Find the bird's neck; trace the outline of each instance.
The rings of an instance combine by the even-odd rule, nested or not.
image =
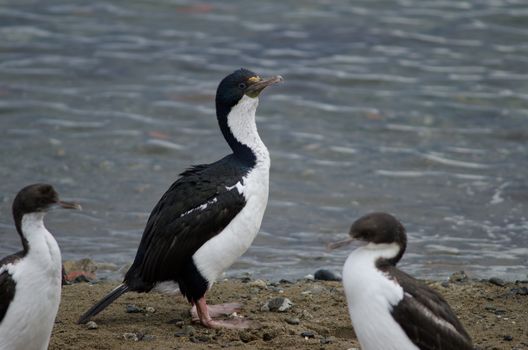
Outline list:
[[[406,248],[397,243],[385,243],[381,244],[369,243],[368,244],[355,250],[352,254],[356,259],[364,261],[369,264],[373,264],[377,267],[384,265],[391,265],[395,266],[396,264],[401,258]]]
[[[50,260],[53,262],[60,261],[60,251],[57,242],[51,234],[46,228],[43,221],[45,214],[44,212],[40,212],[25,214],[21,217],[20,226],[20,230],[19,232],[22,237],[23,243],[25,240],[24,250],[28,257],[33,257],[39,260],[49,262]]]
[[[251,167],[258,166],[265,166],[269,167],[269,152],[259,136],[257,129],[255,115],[258,104],[258,98],[251,98],[245,95],[236,105],[231,108],[226,118],[219,118],[220,127],[226,140],[236,156]]]

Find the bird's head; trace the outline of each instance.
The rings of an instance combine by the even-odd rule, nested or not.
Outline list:
[[[47,184],[35,184],[24,187],[17,195],[13,203],[13,212],[21,215],[39,212],[46,212],[50,209],[56,206],[68,209],[80,209],[80,205],[76,203],[61,201],[59,198],[58,194],[52,186]]]

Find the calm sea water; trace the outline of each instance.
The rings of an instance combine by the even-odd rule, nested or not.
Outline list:
[[[219,1],[198,3],[193,1],[14,1],[0,2],[0,256],[16,251],[20,245],[10,214],[11,201],[20,188],[35,181],[54,184],[63,197],[81,202],[84,212],[52,212],[47,219],[48,228],[56,235],[66,259],[86,257],[122,265],[132,262],[149,211],[181,171],[191,164],[213,162],[229,152],[215,122],[214,93],[220,78],[242,66],[264,75],[282,74],[287,82],[263,93],[258,113],[259,129],[272,157],[270,200],[260,233],[250,250],[227,272],[232,275],[250,272],[256,276],[276,279],[301,277],[322,266],[339,271],[349,251],[325,252],[325,243],[343,238],[354,219],[371,211],[388,211],[401,219],[409,231],[410,243],[401,267],[420,277],[442,278],[462,268],[473,277],[527,278],[528,250],[528,6],[524,0],[436,1],[411,0],[359,1]]]

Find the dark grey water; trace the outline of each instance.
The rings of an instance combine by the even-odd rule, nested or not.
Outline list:
[[[166,189],[188,165],[214,161],[229,152],[217,128],[213,102],[216,85],[224,75],[243,65],[264,75],[282,74],[287,82],[263,94],[258,114],[259,129],[272,157],[270,201],[261,232],[251,249],[227,273],[236,275],[247,270],[262,278],[300,277],[320,267],[340,269],[348,251],[325,253],[325,243],[342,238],[354,219],[372,210],[392,212],[403,221],[410,234],[410,244],[402,265],[417,276],[439,278],[461,269],[476,277],[526,278],[528,255],[528,6],[524,0],[434,1],[413,0],[359,1],[232,1],[201,3],[190,1],[16,1],[0,2],[0,257],[19,248],[10,213],[11,200],[22,186],[39,181],[53,183],[64,197],[82,202],[83,213],[55,212],[48,216],[48,227],[56,235],[66,259],[85,257],[121,264],[131,263],[149,212]]]

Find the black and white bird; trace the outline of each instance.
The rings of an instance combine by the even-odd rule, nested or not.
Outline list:
[[[406,248],[407,239],[404,227],[396,218],[386,213],[370,213],[354,222],[350,230],[350,238],[330,245],[332,249],[355,241],[361,245],[348,256],[343,268],[343,282],[350,315],[354,329],[363,350],[409,350],[413,349],[442,350],[460,350],[473,349],[472,340],[446,301],[436,292],[396,267]]]
[[[181,174],[179,178],[162,197],[152,211],[147,223],[134,261],[121,284],[79,318],[79,323],[84,323],[104,309],[122,294],[129,291],[146,292],[177,284],[181,292],[193,305],[194,316],[206,327],[219,327],[242,328],[248,325],[242,321],[213,319],[218,315],[235,311],[239,305],[231,304],[208,306],[204,296],[222,272],[226,269],[249,248],[259,230],[268,201],[270,156],[257,131],[255,115],[259,100],[258,96],[266,87],[282,81],[282,77],[276,76],[265,80],[249,70],[240,69],[225,77],[219,84],[216,95],[216,109],[219,126],[233,153],[211,164],[195,166]]]
[[[0,260],[0,350],[47,350],[56,315],[58,311],[61,294],[62,264],[60,248],[52,235],[45,227],[43,221],[46,212],[51,208],[57,206],[69,209],[81,209],[78,204],[60,201],[57,193],[50,184],[35,184],[23,188],[17,195],[13,203],[12,209],[16,228],[21,238],[23,250]]]

